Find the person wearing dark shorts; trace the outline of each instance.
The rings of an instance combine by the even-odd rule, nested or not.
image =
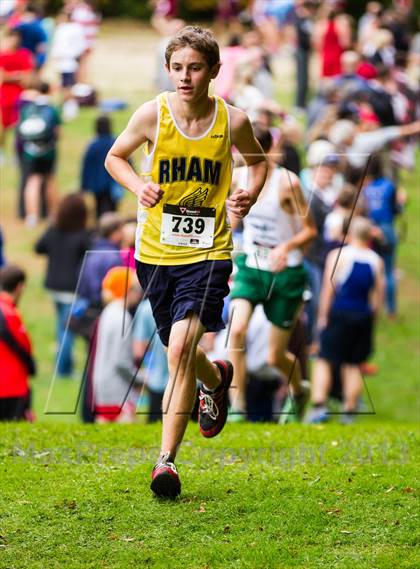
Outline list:
[[[194,26],[189,26],[179,31],[168,43],[165,54],[166,67],[175,91],[160,94],[140,107],[108,153],[105,166],[117,182],[135,194],[138,200],[138,223],[135,254],[139,279],[150,302],[162,342],[167,346],[169,378],[163,399],[162,439],[160,456],[152,472],[151,490],[159,497],[175,497],[180,493],[181,485],[174,461],[196,399],[196,377],[201,380],[199,415],[200,433],[206,437],[216,436],[223,428],[227,417],[228,391],[232,378],[232,364],[227,361],[211,362],[198,344],[204,332],[221,330],[223,298],[228,294],[228,281],[231,270],[232,237],[226,214],[226,206],[238,217],[245,217],[264,185],[267,169],[265,156],[253,133],[249,119],[244,112],[228,105],[218,96],[208,96],[209,82],[216,77],[220,67],[219,47],[211,31]],[[232,168],[232,144],[242,154],[250,172],[247,190],[239,189],[229,197]],[[146,150],[142,176],[136,176],[128,160],[132,153],[145,142]]]
[[[56,156],[54,152],[47,157],[40,157],[31,159],[27,161],[27,169],[28,175],[36,175],[49,176],[55,174]]]
[[[331,251],[327,258],[323,284],[318,322],[320,333],[320,348],[318,358],[315,363],[311,388],[311,397],[312,407],[305,420],[310,423],[325,422],[329,417],[327,404],[332,382],[332,367],[340,367],[343,390],[343,407],[342,422],[349,423],[357,412],[363,384],[359,366],[372,354],[374,318],[383,301],[384,287],[384,265],[380,257],[369,248],[372,227],[368,218],[356,217],[351,222],[347,246]]]
[[[223,300],[229,293],[228,281],[232,270],[232,263],[229,259],[218,261],[203,261],[187,265],[175,266],[163,266],[147,264],[136,260],[137,274],[141,285],[151,304],[159,336],[164,346],[168,347],[171,328],[173,324],[186,318],[189,313],[197,314],[207,332],[217,332],[224,328],[222,313],[224,304]]]
[[[24,192],[24,199],[26,216],[25,221],[28,226],[34,226],[38,223],[39,205],[43,181],[45,181],[46,200],[48,213],[50,217],[55,213],[58,203],[58,193],[55,176],[55,166],[57,158],[57,148],[60,119],[57,109],[50,102],[49,96],[50,88],[49,83],[41,83],[38,96],[23,108],[18,129],[23,151],[22,156],[23,167],[27,176]]]
[[[328,324],[321,334],[321,339],[319,357],[329,361],[334,364],[344,364],[357,365],[367,361],[372,352],[373,315],[369,313],[344,311],[335,309],[330,313]]]

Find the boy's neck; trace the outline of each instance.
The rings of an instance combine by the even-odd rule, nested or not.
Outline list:
[[[169,96],[170,102],[172,109],[176,116],[186,122],[191,122],[198,119],[204,119],[214,112],[214,108],[213,99],[208,94],[204,94],[201,98],[193,102],[184,101],[175,93]]]
[[[361,249],[370,249],[370,244],[367,242],[363,240],[356,238],[350,238],[349,243],[351,245],[356,248]]]

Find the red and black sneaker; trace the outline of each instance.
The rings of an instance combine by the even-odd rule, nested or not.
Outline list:
[[[168,452],[160,457],[159,461],[154,467],[152,473],[152,480],[150,488],[157,497],[175,498],[181,493],[181,484],[175,464],[170,461],[170,453]]]
[[[200,431],[203,436],[207,438],[215,437],[223,428],[226,422],[228,410],[228,392],[233,376],[233,366],[228,360],[217,360],[213,362],[220,371],[222,381],[220,386],[214,392],[210,392],[202,385],[199,396],[199,421]]]

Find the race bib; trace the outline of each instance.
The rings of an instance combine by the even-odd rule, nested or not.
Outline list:
[[[166,203],[163,207],[160,241],[162,244],[179,246],[184,247],[205,248],[209,248],[213,245],[215,226],[215,208],[208,208],[202,207],[190,208]]]
[[[261,245],[253,243],[252,248],[247,253],[246,261],[246,265],[251,268],[262,270],[271,271],[269,260],[269,256],[272,249],[271,247]]]

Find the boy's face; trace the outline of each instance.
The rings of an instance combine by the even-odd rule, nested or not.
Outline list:
[[[183,100],[191,102],[198,99],[208,92],[210,80],[216,77],[221,64],[217,64],[210,69],[203,54],[189,47],[185,47],[175,51],[171,57],[169,66],[166,66],[173,85],[178,95]]]

